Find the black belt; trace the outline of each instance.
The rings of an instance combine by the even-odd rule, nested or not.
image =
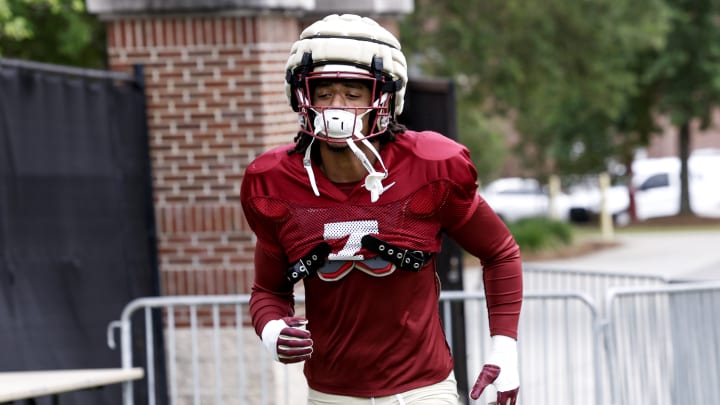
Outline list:
[[[287,279],[293,283],[296,283],[304,278],[315,274],[319,268],[323,266],[328,256],[331,252],[331,246],[327,243],[323,242],[318,245],[305,256],[298,260],[294,265],[287,269],[286,274]]]
[[[377,254],[383,259],[394,264],[402,270],[418,272],[430,258],[433,254],[415,250],[403,249],[383,241],[371,235],[366,235],[361,238],[361,243],[363,247]]]

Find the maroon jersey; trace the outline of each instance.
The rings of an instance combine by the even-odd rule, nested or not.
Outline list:
[[[257,237],[256,270],[251,302],[253,323],[259,335],[266,322],[293,314],[292,285],[285,277],[286,269],[321,243],[328,243],[332,250],[327,263],[314,276],[304,279],[307,324],[314,342],[312,358],[305,363],[305,373],[309,386],[321,392],[364,397],[390,395],[442,381],[453,368],[452,358],[444,336],[438,310],[439,285],[435,270],[435,255],[417,272],[398,269],[361,245],[361,238],[368,234],[400,248],[436,254],[440,249],[442,232],[446,233],[483,262],[490,319],[491,333],[515,337],[522,293],[519,252],[515,243],[506,227],[477,193],[476,173],[465,147],[436,133],[407,131],[394,142],[383,145],[380,153],[390,174],[382,185],[391,185],[374,204],[361,182],[348,193],[331,182],[315,167],[315,171],[320,197],[314,195],[299,154],[288,155],[288,147],[275,148],[259,157],[247,168],[240,197],[247,220]]]

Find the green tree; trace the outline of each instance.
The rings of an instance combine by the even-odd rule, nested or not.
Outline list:
[[[681,214],[691,214],[688,175],[688,158],[690,153],[691,123],[694,119],[698,119],[703,127],[707,127],[711,122],[711,113],[720,103],[720,2],[713,0],[666,0],[672,9],[671,29],[668,34],[665,48],[643,52],[638,59],[641,68],[642,92],[647,98],[641,100],[638,107],[647,115],[658,113],[668,116],[679,132],[679,156],[681,163]]]
[[[508,153],[505,143],[505,136],[503,123],[496,119],[491,118],[481,113],[479,109],[463,108],[458,111],[459,140],[472,151],[472,159],[478,171],[478,177],[481,183],[489,181],[498,177],[499,170]]]
[[[541,176],[549,170],[571,173],[594,172],[605,168],[607,161],[625,143],[624,134],[617,131],[615,123],[628,109],[627,103],[640,89],[637,76],[633,70],[636,55],[641,51],[662,49],[668,26],[669,12],[663,0],[590,0],[579,2],[560,0],[529,1],[525,0],[487,0],[479,2],[417,0],[415,12],[402,22],[401,34],[412,63],[419,64],[426,74],[452,77],[459,83],[460,109],[478,109],[488,116],[499,116],[511,122],[520,135],[521,140],[516,151],[526,164]]]
[[[83,0],[0,0],[0,56],[52,63],[94,68],[102,68],[106,66],[106,61],[104,24],[94,16],[86,12]]]

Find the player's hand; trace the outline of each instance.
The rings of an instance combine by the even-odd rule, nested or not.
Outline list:
[[[494,385],[497,391],[497,405],[515,405],[516,403],[519,390],[519,376],[517,356],[517,341],[507,336],[496,335],[492,337],[490,354],[478,377],[476,382],[471,391],[470,395],[473,400],[478,399],[487,386],[491,384]]]
[[[262,332],[262,341],[267,350],[270,352],[274,359],[282,363],[288,364],[304,361],[310,358],[313,350],[313,343],[310,332],[306,329],[307,319],[296,317],[286,317],[281,319],[271,321],[266,324]]]

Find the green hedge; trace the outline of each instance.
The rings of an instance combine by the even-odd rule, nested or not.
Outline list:
[[[529,218],[514,222],[508,223],[508,227],[516,240],[522,251],[529,252],[536,252],[548,249],[554,249],[565,246],[571,245],[573,241],[573,229],[569,223],[545,218]]]

